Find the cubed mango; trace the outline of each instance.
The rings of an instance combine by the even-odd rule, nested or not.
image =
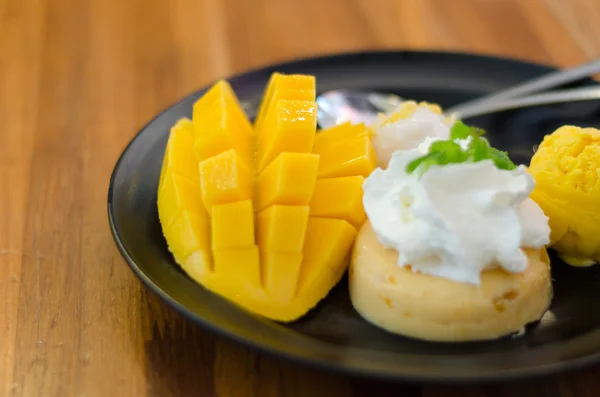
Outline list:
[[[320,300],[339,280],[347,266],[346,259],[352,245],[357,232],[355,228],[346,221],[338,219],[317,218],[311,217],[308,222],[305,243],[303,251],[303,261],[300,272],[297,295],[303,295],[308,294],[315,297],[316,301]]]
[[[212,250],[223,250],[253,246],[255,244],[254,227],[254,213],[251,200],[245,200],[231,203],[212,206],[211,222],[212,226]]]
[[[259,136],[270,131],[263,130],[263,124],[265,119],[274,117],[268,113],[272,110],[273,104],[275,104],[280,100],[292,100],[315,101],[316,97],[316,86],[314,76],[308,75],[303,75],[295,74],[289,75],[278,73],[273,73],[268,83],[259,108],[255,122],[255,127],[256,135]]]
[[[218,155],[205,160],[200,163],[200,179],[201,183],[202,199],[207,210],[210,214],[213,205],[223,204],[252,199],[253,192],[253,173],[247,168],[242,160],[235,150],[231,149]]]
[[[252,143],[252,130],[239,124],[235,117],[230,105],[222,99],[218,99],[206,109],[206,113],[198,120],[194,120],[195,130],[195,140],[193,144],[193,148],[198,161],[202,161],[231,149],[235,149],[238,154],[243,160],[248,167],[252,167],[253,156]]]
[[[236,95],[231,86],[227,81],[219,80],[201,97],[193,104],[193,113],[192,118],[194,121],[201,120],[205,113],[205,110],[213,104],[216,100],[221,99],[228,103],[239,126],[240,126],[245,130],[252,130],[252,127],[247,117],[242,108]]]
[[[198,250],[189,255],[184,262],[176,261],[187,274],[194,280],[201,280],[206,279],[207,276],[215,274],[213,273],[212,253],[209,248],[205,250]]]
[[[256,193],[256,204],[255,210],[259,211],[270,205],[276,204],[293,205],[305,205],[309,204],[314,192],[318,168],[319,156],[311,153],[298,153],[282,152],[263,171],[258,177]]]
[[[210,268],[210,225],[208,219],[206,218],[184,210],[178,216],[169,228],[164,229],[164,234],[167,241],[169,249],[173,254],[177,262],[181,265],[185,264],[190,256],[196,252],[204,257],[204,264],[207,268],[203,270],[207,272]]]
[[[320,155],[318,175],[318,178],[326,178],[361,175],[359,176],[367,177],[376,168],[376,156],[369,136],[359,136],[358,138],[345,140],[339,143],[330,142],[314,152]]]
[[[257,138],[257,171],[260,172],[274,159],[282,152],[311,153],[312,151],[316,131],[317,115],[317,107],[315,101],[280,100],[275,105],[273,117],[265,120],[264,127],[265,133],[262,138]]]
[[[297,287],[298,278],[303,257],[302,253],[272,252],[261,252],[261,264],[265,288],[269,292],[273,299],[283,303],[289,302],[294,298]]]
[[[371,133],[364,123],[352,124],[350,122],[346,122],[327,129],[319,131],[316,135],[313,150],[318,153],[323,147],[334,144],[338,144],[343,141],[349,139],[355,139],[363,136],[367,136],[371,137]]]
[[[303,247],[307,223],[309,216],[309,206],[297,206],[273,205],[263,210],[257,214],[257,241],[262,251],[273,252],[301,253]]]
[[[254,128],[250,124],[229,84],[220,80],[194,103],[192,120],[181,119],[173,126],[168,140],[160,176],[157,202],[160,222],[168,247],[176,261],[188,275],[209,290],[246,309],[274,320],[292,321],[305,314],[320,301],[339,280],[347,267],[347,259],[358,228],[365,218],[362,202],[362,181],[375,167],[374,151],[370,143],[371,132],[363,125],[346,124],[316,133],[315,78],[311,76],[274,73],[265,91]]]
[[[193,154],[185,149],[193,145],[193,125],[191,120],[184,118],[178,120],[172,128],[171,128],[165,151],[159,182],[159,192],[161,189],[165,174],[169,171],[185,176],[194,181],[199,181],[198,162]]]
[[[229,249],[217,251],[213,251],[214,271],[223,282],[232,284],[229,286],[235,288],[241,284],[257,289],[262,287],[262,281],[259,251],[258,247],[255,245],[250,247]]]
[[[182,211],[187,211],[202,217],[207,217],[205,209],[202,203],[199,183],[169,170],[166,170],[161,188],[158,194],[158,211],[159,219],[163,228],[168,229]]]
[[[366,217],[362,202],[364,177],[359,175],[346,177],[321,179],[316,182],[315,191],[310,206],[311,216],[346,220],[357,229],[362,225]]]

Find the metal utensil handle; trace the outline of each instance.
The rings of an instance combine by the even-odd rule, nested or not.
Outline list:
[[[553,91],[519,98],[501,100],[494,102],[488,102],[471,106],[462,111],[456,112],[445,111],[446,114],[457,114],[462,119],[508,110],[542,105],[564,103],[594,100],[600,100],[600,87],[585,87],[567,90]]]
[[[447,113],[458,113],[465,114],[469,112],[471,108],[477,108],[485,103],[515,98],[537,93],[546,90],[587,77],[600,73],[600,59],[596,59],[582,65],[567,69],[558,70],[534,79],[494,93],[486,96],[462,103],[447,109]]]

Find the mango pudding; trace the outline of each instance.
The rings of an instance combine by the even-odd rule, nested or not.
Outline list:
[[[316,133],[315,80],[313,76],[274,73],[267,85],[254,126],[246,117],[231,86],[226,81],[219,81],[194,104],[192,119],[180,119],[171,129],[165,152],[158,188],[158,214],[165,239],[176,263],[193,279],[207,289],[252,312],[278,321],[293,321],[306,313],[321,300],[345,273],[356,234],[366,217],[362,204],[362,183],[377,165],[369,130],[363,125],[344,125]]]
[[[538,183],[530,196],[535,200],[548,216],[551,230],[550,245],[566,263],[575,266],[588,266],[600,262],[600,130],[593,128],[582,128],[574,126],[563,126],[545,137],[532,159],[529,170]]]
[[[352,304],[362,317],[373,324],[394,333],[430,341],[466,341],[494,339],[521,330],[526,324],[540,319],[550,304],[552,291],[549,262],[545,247],[549,240],[548,218],[529,196],[536,182],[523,166],[515,166],[505,153],[493,148],[481,136],[483,131],[455,122],[447,139],[429,138],[414,149],[394,151],[386,170],[379,168],[366,178],[363,188],[363,205],[368,218],[359,231],[349,270],[349,285]]]

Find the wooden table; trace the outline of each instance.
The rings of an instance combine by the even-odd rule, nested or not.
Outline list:
[[[147,294],[120,257],[108,230],[106,200],[109,173],[122,149],[144,123],[169,104],[217,78],[270,63],[298,57],[352,50],[406,48],[458,50],[517,57],[566,67],[600,55],[600,2],[593,0],[170,0],[0,0],[0,396],[278,396],[407,396],[439,397],[600,396],[600,367],[523,382],[472,386],[397,385],[353,379],[277,361],[197,328]]]

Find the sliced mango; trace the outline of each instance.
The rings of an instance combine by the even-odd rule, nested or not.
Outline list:
[[[204,250],[199,249],[194,252],[184,260],[174,256],[176,261],[187,274],[194,280],[201,280],[205,279],[214,273],[213,268],[212,253],[210,249]],[[170,236],[166,238],[171,239],[175,237]]]
[[[252,171],[248,169],[241,158],[234,149],[232,149],[205,160],[200,163],[200,175],[202,198],[207,211],[210,212],[213,205],[223,204],[252,199],[253,192],[253,176]]]
[[[316,218],[311,217],[308,222],[305,245],[303,252],[303,261],[300,273],[297,295],[305,297],[315,304],[326,295],[330,288],[337,283],[345,271],[349,252],[357,233],[356,229],[346,221],[338,219]]]
[[[169,244],[169,249],[174,255],[178,262],[186,262],[190,255],[198,251],[202,252],[203,256],[210,257],[210,224],[207,218],[195,214],[188,211],[182,211],[171,226],[165,229],[164,234]],[[205,258],[206,266],[209,266],[210,260]]]
[[[252,131],[247,124],[240,124],[236,116],[236,111],[234,108],[236,105],[219,98],[206,110],[205,114],[197,115],[194,121],[195,131],[195,139],[193,145],[194,151],[198,161],[202,161],[231,149],[234,149],[248,167],[252,167],[253,156],[252,143]]]
[[[316,182],[314,194],[310,206],[310,216],[340,219],[345,220],[358,229],[366,219],[366,215],[363,206],[362,201],[364,177],[359,175],[346,177],[321,179]]]
[[[365,136],[373,137],[371,132],[364,123],[352,124],[350,122],[346,122],[322,131],[316,134],[313,151],[320,152],[323,148],[334,144],[338,144],[342,141],[356,139]]]
[[[279,73],[273,73],[269,81],[262,99],[256,119],[255,124],[255,133],[260,140],[263,135],[272,133],[263,126],[265,119],[269,119],[275,117],[269,112],[272,112],[277,103],[281,100],[315,101],[316,93],[316,86],[314,76],[308,75],[287,75]]]
[[[159,190],[160,192],[164,177],[168,170],[187,177],[193,181],[199,181],[199,176],[198,172],[197,161],[193,154],[184,149],[193,144],[193,124],[190,119],[182,118],[172,127],[166,147],[159,182]]]
[[[273,204],[298,205],[308,205],[313,195],[315,186],[319,159],[318,155],[310,153],[295,153],[285,152],[279,154],[277,158],[268,166],[265,168],[258,178],[256,196],[256,210],[259,211]]]
[[[207,113],[206,110],[213,106],[215,102],[220,99],[228,103],[230,108],[237,123],[240,127],[247,131],[252,131],[252,127],[243,110],[235,93],[228,82],[223,80],[219,80],[200,98],[195,103],[193,106],[193,115],[192,117],[196,124],[201,123],[203,116]]]
[[[228,82],[219,81],[194,104],[192,120],[182,119],[171,128],[159,181],[158,212],[164,236],[175,260],[187,274],[203,286],[242,308],[278,321],[292,321],[303,315],[318,303],[339,280],[347,267],[347,259],[358,228],[366,217],[362,205],[362,181],[374,168],[375,160],[368,129],[363,125],[343,125],[316,134],[315,80],[313,76],[275,74],[271,77],[253,130]]]
[[[212,249],[216,251],[237,248],[248,247],[253,246],[255,242],[254,229],[254,213],[251,200],[247,200],[219,205],[212,206]]]
[[[264,287],[273,299],[282,302],[289,302],[295,297],[298,280],[303,257],[303,253],[275,252],[261,252],[261,266],[263,270]]]
[[[301,253],[304,243],[306,228],[309,216],[309,206],[295,206],[273,205],[257,214],[257,240],[262,251],[271,252]]]
[[[163,227],[167,229],[172,225],[176,218],[183,211],[188,211],[197,215],[206,217],[206,212],[202,202],[200,190],[200,184],[167,169],[165,173],[161,189],[158,194],[158,199],[163,205],[158,208],[159,218]]]
[[[190,120],[183,119],[177,122],[171,130],[165,153],[159,188],[157,204],[159,219],[169,248],[176,260],[186,272],[195,277],[205,274],[211,269],[212,265],[210,246],[210,222],[202,201],[199,176],[198,164],[191,149],[192,133],[192,125]]]
[[[272,117],[264,121],[264,130],[270,132],[263,134],[262,139],[258,136],[257,149],[257,168],[258,172],[262,171],[266,166],[282,152],[310,153],[312,151],[315,137],[317,121],[317,107],[314,101],[281,100],[273,105]]]
[[[366,177],[376,168],[376,156],[369,136],[365,135],[339,142],[329,142],[314,152],[320,155],[318,174],[318,178],[325,178],[351,176],[358,175]]]
[[[225,292],[234,296],[238,295],[249,288],[251,291],[255,289],[262,289],[262,285],[260,267],[260,259],[258,247],[254,245],[250,247],[236,248],[213,252],[215,272],[218,278],[215,290],[216,289],[224,288]]]

